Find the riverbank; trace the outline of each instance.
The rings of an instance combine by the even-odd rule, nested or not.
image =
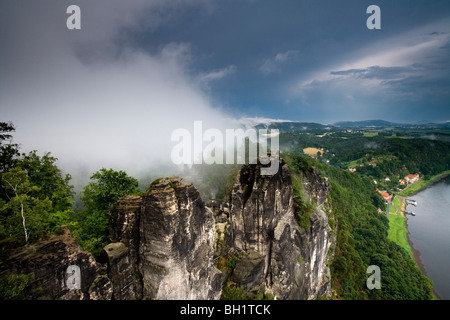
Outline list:
[[[410,186],[415,188],[409,188],[401,193],[398,197],[402,198],[402,210],[406,210],[406,199],[429,187],[430,187],[443,179],[450,176],[450,170],[448,170],[434,176],[427,180],[421,180],[415,184]],[[423,262],[421,258],[421,252],[415,248],[410,238],[410,233],[408,227],[408,218],[405,214],[405,225],[407,242],[411,251],[413,259],[421,272],[425,276],[429,278]],[[435,298],[441,300],[441,298],[434,288],[433,285],[433,293]]]
[[[411,185],[406,189],[399,193],[400,196],[409,197],[407,196],[412,196],[426,188],[431,186],[436,183],[450,175],[450,170],[447,170],[431,177],[430,179],[422,179],[415,183]]]
[[[411,250],[412,255],[413,259],[418,267],[422,274],[428,278],[429,278],[424,265],[421,259],[421,252],[415,248],[414,247],[412,242],[410,238],[410,234],[408,230],[408,219],[409,218],[405,217],[405,227],[407,230],[406,238],[407,236],[407,241]],[[441,300],[441,298],[437,292],[435,290],[433,285],[433,294],[435,298]]]
[[[406,230],[406,236],[407,242],[410,248],[412,256],[417,265],[421,271],[425,276],[427,276],[425,267],[421,259],[421,255],[420,251],[415,248],[414,247],[412,242],[410,238],[410,233],[408,229],[408,218],[405,214],[405,222],[404,226]],[[403,210],[406,210],[406,198],[403,198]]]
[[[429,278],[424,265],[421,259],[421,252],[414,247],[412,242],[410,238],[410,233],[408,229],[408,217],[402,212],[406,210],[406,201],[407,197],[401,196],[396,196],[391,207],[389,218],[389,222],[390,228],[388,234],[389,239],[390,239],[402,247],[409,253],[423,275]],[[437,293],[433,287],[433,293],[436,299],[441,299]]]
[[[408,231],[405,225],[405,216],[403,212],[405,210],[406,198],[399,196],[395,196],[392,200],[390,208],[389,219],[389,225],[388,238],[403,248],[413,257],[411,247],[407,240],[407,235]]]
[[[406,198],[412,196],[436,183],[450,175],[450,170],[447,170],[431,177],[430,179],[425,180],[423,179],[412,185],[407,189],[402,192],[396,197],[400,199],[400,210],[406,211]],[[410,238],[410,233],[408,229],[408,217],[403,214],[405,220],[406,238],[414,260],[423,274],[427,276],[425,268],[420,256],[421,252],[414,248],[413,244]]]

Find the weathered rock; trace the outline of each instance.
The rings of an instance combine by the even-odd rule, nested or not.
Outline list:
[[[53,235],[47,240],[42,240],[24,247],[17,250],[6,260],[0,263],[0,277],[11,274],[34,274],[34,280],[30,285],[31,289],[40,289],[37,299],[47,299],[51,300],[58,299],[68,300],[111,299],[112,289],[111,283],[108,278],[100,274],[101,270],[90,253],[82,251],[76,239],[72,237],[68,229],[63,226],[63,234],[59,235]]]
[[[136,264],[137,260],[133,260],[128,247],[123,242],[119,242],[115,243],[111,243],[104,248],[101,254],[102,260],[106,262],[108,267],[108,275],[112,283],[114,289],[113,294],[113,299],[118,300],[136,300],[142,298],[142,286],[140,274],[138,272],[138,267]]]
[[[144,197],[140,227],[141,242],[140,247],[140,255],[141,259],[140,268],[143,279],[143,297],[153,299],[218,299],[221,292],[221,272],[215,268],[213,258],[215,234],[213,213],[206,207],[195,187],[191,184],[183,184],[179,178],[163,179],[152,185]]]
[[[315,203],[319,206],[326,204],[327,200],[327,195],[330,190],[330,186],[327,177],[322,178],[314,168],[311,169],[301,172],[304,192],[305,196],[307,197],[309,201]]]
[[[143,197],[129,196],[118,202],[112,210],[110,224],[111,239],[116,242],[105,247],[102,254],[108,262],[108,273],[114,288],[114,299],[216,299],[220,298],[222,277],[219,270],[215,268],[213,259],[215,240],[214,218],[211,210],[206,207],[195,187],[191,184],[182,184],[180,178],[167,178],[154,181]]]
[[[243,267],[249,265],[248,257],[242,262],[238,261],[232,277],[235,281],[246,289],[256,286],[265,287],[265,290],[280,299],[314,299],[320,294],[330,294],[329,284],[330,272],[326,264],[327,259],[333,257],[328,252],[334,240],[324,208],[328,204],[326,195],[330,188],[327,180],[319,176],[315,170],[306,173],[302,178],[305,194],[316,206],[310,217],[310,229],[304,230],[295,220],[293,210],[293,191],[291,177],[288,165],[280,158],[279,171],[271,176],[261,176],[261,164],[250,164],[244,165],[238,174],[233,188],[230,203],[230,225],[227,230],[227,249],[255,255],[254,251],[264,260],[263,267]],[[242,269],[238,268],[242,264]]]
[[[142,196],[130,195],[121,199],[115,203],[112,209],[109,224],[109,232],[112,243],[121,241],[131,247],[135,247],[138,240],[139,230],[139,218],[141,210],[142,200]]]
[[[107,262],[108,268],[108,273],[114,288],[113,298],[117,300],[137,300],[142,299],[142,279],[139,267],[140,219],[142,200],[141,196],[130,195],[123,198],[115,203],[111,211],[109,226],[110,238],[113,242],[105,247],[101,255],[103,261]]]
[[[231,279],[233,282],[238,283],[246,290],[251,290],[251,289],[259,286],[264,283],[264,277],[265,257],[255,251],[252,250],[245,253],[237,262],[232,274]]]
[[[97,277],[96,277],[90,287],[88,291],[90,300],[110,300],[112,296],[113,288],[112,290],[112,285],[110,279],[105,275],[101,275]]]
[[[328,214],[331,206],[327,195],[330,187],[326,178],[321,178],[314,169],[301,173],[305,198],[315,205],[309,216],[309,225],[306,231],[297,223],[294,216],[293,188],[289,169],[284,161],[280,159],[279,171],[271,176],[261,176],[261,164],[243,166],[237,176],[229,201],[220,205],[218,212],[222,222],[216,225],[213,213],[203,202],[197,189],[191,184],[183,184],[179,178],[170,178],[155,180],[143,196],[127,196],[117,202],[111,211],[109,231],[112,243],[106,246],[100,256],[106,267],[102,268],[89,253],[83,251],[67,229],[61,234],[17,250],[7,260],[0,262],[0,275],[34,273],[35,279],[31,284],[32,288],[42,288],[39,299],[219,299],[223,285],[227,279],[237,283],[250,293],[256,294],[262,291],[273,294],[279,299],[311,299],[330,294],[330,271],[326,264],[333,256],[332,250],[335,239],[328,222]],[[214,255],[227,255],[229,251],[240,256],[231,273],[227,270],[224,276],[214,265]]]

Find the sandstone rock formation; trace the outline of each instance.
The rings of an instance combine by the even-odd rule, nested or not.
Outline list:
[[[103,255],[108,263],[108,274],[112,281],[115,299],[216,299],[220,298],[222,276],[219,270],[215,268],[213,259],[214,247],[214,220],[212,212],[206,208],[195,187],[191,184],[183,184],[179,178],[167,178],[154,181],[143,197],[131,196],[126,197],[117,203],[112,210],[110,232],[113,243],[104,248]]]
[[[113,299],[118,300],[129,300],[142,299],[142,278],[139,268],[140,218],[142,201],[142,197],[138,196],[130,195],[118,201],[112,209],[109,224],[109,232],[112,243],[106,246],[102,252],[101,256],[101,260],[107,263],[108,275],[112,282],[114,290],[113,293]]]
[[[248,290],[267,291],[279,299],[311,299],[330,294],[330,271],[325,262],[333,256],[328,252],[335,240],[325,211],[326,195],[330,187],[327,180],[322,178],[313,169],[302,177],[305,193],[316,205],[310,217],[310,228],[304,231],[295,220],[293,209],[293,191],[291,177],[287,164],[280,158],[279,172],[272,176],[264,176],[260,175],[261,165],[244,165],[236,178],[229,203],[230,213],[229,212],[230,225],[227,229],[226,241],[228,250],[237,254],[239,257],[230,279]]]
[[[87,300],[110,299],[112,294],[112,288],[110,280],[104,275],[91,254],[87,252],[82,251],[76,239],[72,236],[67,228],[62,227],[63,234],[57,235],[53,235],[47,240],[43,240],[19,249],[5,260],[0,263],[0,277],[12,274],[34,274],[34,280],[30,284],[31,289],[38,289],[39,292],[36,298],[52,300],[58,299],[67,300]]]
[[[313,210],[309,214],[309,223],[307,228],[300,227],[295,218],[292,177],[287,164],[280,158],[279,171],[271,176],[261,176],[261,164],[244,164],[237,176],[229,199],[220,205],[216,222],[213,213],[204,203],[195,187],[191,184],[182,183],[180,178],[168,178],[155,180],[142,196],[134,195],[127,196],[117,202],[111,210],[109,229],[111,241],[102,251],[99,263],[88,253],[81,250],[77,242],[65,227],[62,233],[17,250],[0,264],[0,275],[34,273],[35,279],[30,286],[42,289],[39,299],[104,299],[127,300],[154,299],[219,299],[227,279],[239,285],[249,292],[263,292],[272,294],[278,299],[311,299],[330,294],[330,271],[327,264],[333,257],[334,235],[328,221],[331,205],[327,195],[330,188],[327,178],[323,178],[313,169],[300,173],[304,198],[313,204]],[[220,255],[238,257],[231,272],[227,270],[223,274],[216,268],[214,260]]]

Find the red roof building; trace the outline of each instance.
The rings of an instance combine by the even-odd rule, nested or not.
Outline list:
[[[377,187],[377,191],[382,195],[386,202],[389,202],[391,197],[387,192],[383,192],[379,190],[378,189]]]
[[[419,174],[410,174],[406,176],[405,179],[409,183],[414,183],[418,181],[419,179]]]

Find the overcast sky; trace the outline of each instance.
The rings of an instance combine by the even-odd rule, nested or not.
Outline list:
[[[209,0],[136,0],[8,1],[0,1],[0,121],[12,121],[17,127],[15,138],[27,150],[50,151],[63,161],[81,164],[89,156],[89,161],[98,166],[148,167],[150,163],[166,159],[171,146],[170,135],[175,128],[192,129],[194,120],[202,120],[205,128],[229,128],[237,124],[234,120],[248,117],[282,119],[328,123],[344,120],[384,119],[397,122],[450,121],[450,2],[446,0],[371,1],[359,0],[300,0],[284,1],[238,0],[219,1]],[[377,4],[381,10],[381,30],[369,30],[366,26],[367,6]],[[81,30],[67,30],[67,7],[73,3],[81,8]]]

